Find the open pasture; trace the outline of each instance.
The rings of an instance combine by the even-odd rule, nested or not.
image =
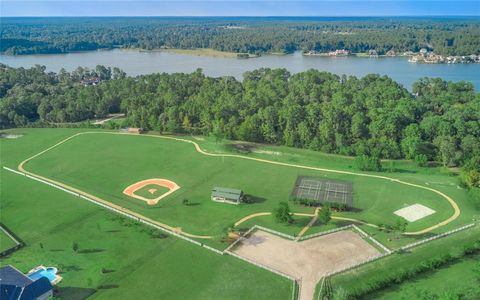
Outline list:
[[[28,161],[24,166],[26,170],[58,181],[87,192],[151,218],[182,229],[190,233],[216,235],[221,234],[223,229],[246,215],[258,212],[272,211],[280,201],[288,201],[291,190],[298,176],[308,176],[350,182],[354,185],[353,202],[356,212],[347,212],[340,214],[372,223],[386,223],[394,217],[393,212],[407,205],[422,203],[438,212],[423,219],[409,224],[406,230],[419,230],[443,221],[453,214],[453,209],[447,201],[433,192],[388,180],[355,175],[304,169],[290,166],[284,166],[234,157],[215,157],[196,152],[192,144],[170,139],[165,139],[151,136],[99,133],[82,134],[74,137],[62,144]],[[147,178],[167,178],[182,187],[155,205],[151,205],[123,194],[123,188]],[[232,206],[210,201],[210,193],[213,186],[226,186],[241,189],[247,194],[253,196],[254,203]],[[297,212],[309,212],[313,210],[299,205],[291,208]],[[183,199],[188,199],[189,205],[183,205]]]

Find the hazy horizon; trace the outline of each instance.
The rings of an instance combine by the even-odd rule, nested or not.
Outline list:
[[[15,0],[1,1],[0,16],[5,17],[476,17],[480,16],[480,1],[473,0],[451,1],[418,1],[414,0],[392,1],[375,0],[371,1],[360,0],[356,1],[348,0],[334,1],[330,0],[308,1],[251,1],[227,0],[205,1],[194,0],[184,1],[168,1],[144,0],[140,1],[122,0],[87,1],[69,0],[39,0],[33,1]]]

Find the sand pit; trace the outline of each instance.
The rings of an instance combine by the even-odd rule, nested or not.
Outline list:
[[[364,261],[381,254],[378,250],[362,239],[360,235],[350,230],[341,231],[300,242],[291,241],[263,231],[258,230],[241,242],[231,251],[236,254],[263,265],[279,271],[301,280],[300,300],[312,300],[316,284],[324,275]]]
[[[419,204],[413,204],[415,205],[408,206],[398,210],[393,213],[405,219],[410,222],[413,222],[421,219],[435,213],[435,210],[433,210],[423,205]]]
[[[155,179],[149,179],[137,182],[131,185],[124,189],[123,193],[129,196],[146,202],[150,205],[154,205],[158,203],[159,200],[166,197],[180,188],[175,182],[165,179],[159,179],[153,178]],[[135,193],[148,185],[158,185],[156,186],[167,188],[168,192],[164,193],[157,197],[153,198],[147,198]],[[154,195],[157,191],[154,187],[147,190],[150,194]]]

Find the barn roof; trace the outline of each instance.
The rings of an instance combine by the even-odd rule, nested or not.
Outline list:
[[[237,202],[241,198],[243,193],[241,190],[237,189],[220,187],[214,187],[212,191],[212,196],[215,197],[222,197],[226,199],[236,200]]]

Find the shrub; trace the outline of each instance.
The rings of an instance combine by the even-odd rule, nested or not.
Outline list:
[[[417,154],[414,159],[417,164],[419,167],[423,167],[427,166],[428,162],[428,157],[424,154]]]
[[[363,171],[381,171],[382,169],[381,162],[379,157],[374,155],[370,156],[364,154],[364,155],[357,156],[355,159],[355,167],[360,170]]]
[[[287,202],[280,202],[278,208],[274,210],[273,215],[274,213],[275,220],[280,223],[293,223],[293,218],[292,218],[289,206]]]

